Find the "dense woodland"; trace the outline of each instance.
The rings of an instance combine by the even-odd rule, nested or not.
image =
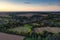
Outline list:
[[[30,16],[19,16],[16,14],[10,13],[12,14],[8,14],[8,16],[0,16],[0,32],[2,32],[12,34],[20,35],[25,36],[24,40],[60,40],[60,31],[59,33],[55,33],[49,32],[45,30],[45,31],[42,32],[44,33],[37,33],[33,31],[35,27],[36,28],[47,27],[56,27],[60,28],[60,14],[58,13],[59,14],[55,13],[57,14],[53,13],[49,14],[51,13],[45,14],[37,14]],[[20,15],[20,14],[19,13],[19,15]]]

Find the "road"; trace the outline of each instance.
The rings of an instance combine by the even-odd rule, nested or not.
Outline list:
[[[0,40],[23,40],[24,37],[22,36],[13,35],[9,34],[3,33],[0,32]]]

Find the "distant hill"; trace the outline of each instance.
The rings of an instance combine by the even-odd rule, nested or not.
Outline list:
[[[27,15],[25,16],[29,15],[28,16],[40,14],[60,14],[60,11],[56,12],[0,12],[0,16],[8,16],[10,14],[14,14],[22,16]]]

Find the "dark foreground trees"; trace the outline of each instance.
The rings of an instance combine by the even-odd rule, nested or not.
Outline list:
[[[34,33],[33,32],[31,36],[27,36],[23,39],[26,40],[60,40],[60,34],[58,34],[60,33],[56,34],[49,32],[46,31],[42,34],[38,34]]]

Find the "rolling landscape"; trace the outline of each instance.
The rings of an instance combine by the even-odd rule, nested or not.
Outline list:
[[[60,0],[0,0],[0,40],[60,40]]]
[[[57,12],[0,12],[0,40],[60,40],[60,12],[59,11]]]

